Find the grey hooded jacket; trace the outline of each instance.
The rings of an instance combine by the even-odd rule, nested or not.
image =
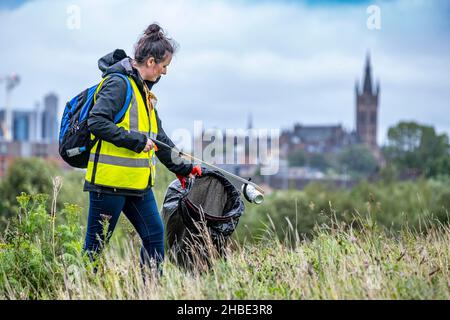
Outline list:
[[[147,139],[145,135],[139,132],[129,131],[115,125],[113,121],[115,116],[122,108],[126,98],[127,86],[125,80],[117,76],[112,76],[105,80],[100,90],[97,95],[96,102],[89,113],[88,122],[88,127],[91,133],[103,140],[110,142],[119,147],[123,147],[139,153],[144,149]],[[160,80],[153,82],[143,80],[140,76],[136,69],[132,67],[130,59],[123,50],[117,49],[101,58],[98,62],[99,69],[103,72],[102,77],[112,73],[121,73],[133,78],[142,96],[145,97],[143,86],[145,82],[150,90],[154,84]],[[156,155],[161,162],[172,172],[183,176],[188,176],[192,169],[193,165],[184,161],[180,163],[176,164],[172,161],[172,153],[169,148],[158,146],[158,151],[156,151]],[[132,190],[106,187],[95,185],[85,181],[84,187],[84,191],[93,191],[113,194],[143,196],[150,187],[150,183],[146,190]],[[161,141],[170,146],[174,146],[174,144],[166,134],[163,128],[157,112],[156,113],[158,128],[157,140]]]

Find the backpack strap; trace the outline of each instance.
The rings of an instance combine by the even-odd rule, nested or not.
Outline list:
[[[101,81],[97,87],[94,96],[94,105],[96,102],[96,97],[102,86],[105,80],[109,77],[115,75],[113,76],[118,76],[125,80],[125,81],[127,85],[127,91],[126,95],[125,102],[122,108],[115,117],[114,119],[114,123],[117,124],[126,112],[130,103],[132,95],[132,89],[130,81],[127,76],[124,75],[120,73],[111,73],[111,74],[101,80]]]

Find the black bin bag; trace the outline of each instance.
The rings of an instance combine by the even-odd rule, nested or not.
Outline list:
[[[165,226],[169,257],[178,265],[190,269],[205,266],[209,269],[212,255],[224,257],[226,244],[237,226],[240,217],[243,213],[245,208],[239,192],[220,172],[202,168],[202,176],[194,179],[189,179],[186,189],[182,189],[181,184],[178,179],[173,181],[168,187],[161,212]]]

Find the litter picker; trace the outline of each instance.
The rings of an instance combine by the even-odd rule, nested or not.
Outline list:
[[[189,158],[191,160],[198,162],[202,164],[209,169],[216,170],[220,172],[229,179],[231,183],[240,189],[244,196],[247,201],[252,202],[258,204],[262,203],[264,199],[264,191],[261,187],[256,184],[237,175],[229,172],[225,170],[195,157],[187,153],[183,152],[179,150],[175,147],[171,147],[165,143],[155,139],[149,138],[156,144],[170,149],[174,153],[181,157]]]

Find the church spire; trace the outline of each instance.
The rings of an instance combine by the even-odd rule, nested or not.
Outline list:
[[[364,81],[363,92],[366,93],[372,94],[373,90],[372,82],[371,69],[370,52],[367,53],[365,70]]]
[[[356,136],[358,141],[367,145],[374,150],[377,148],[377,135],[378,117],[379,95],[380,86],[378,80],[377,83],[373,82],[372,75],[370,54],[368,51],[366,59],[362,92],[356,96]]]

